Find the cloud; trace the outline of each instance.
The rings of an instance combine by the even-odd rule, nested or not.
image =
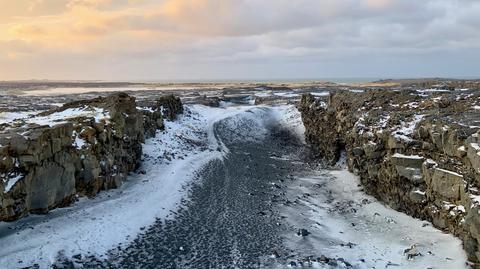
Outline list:
[[[15,66],[23,73],[38,77],[46,74],[53,77],[58,76],[85,78],[111,77],[112,63],[121,69],[114,73],[121,77],[120,71],[133,75],[129,67],[144,70],[144,77],[158,77],[166,75],[174,77],[188,77],[188,73],[180,72],[173,74],[172,70],[190,69],[193,74],[203,74],[194,68],[223,71],[230,69],[246,75],[248,70],[240,72],[239,67],[263,70],[265,76],[278,75],[282,72],[289,76],[286,66],[298,65],[297,69],[310,73],[325,69],[326,64],[358,66],[360,61],[366,65],[363,69],[377,70],[371,60],[374,56],[376,62],[410,59],[412,64],[421,65],[417,59],[433,59],[432,55],[465,58],[468,51],[472,60],[479,56],[480,39],[479,26],[480,2],[470,0],[321,0],[161,0],[20,0],[14,1],[0,0],[3,8],[0,12],[0,38],[2,53],[0,57],[0,64]],[[41,62],[58,63],[59,68],[41,66]],[[20,43],[30,48],[26,51],[16,48],[13,43]],[[386,66],[385,72],[399,73],[400,69]],[[94,74],[85,74],[85,70],[95,70]],[[402,71],[413,70],[404,64]],[[15,77],[14,70],[8,72],[8,76]],[[50,68],[53,72],[43,73]],[[78,65],[67,64],[75,61]],[[432,73],[437,67],[431,66]],[[338,75],[342,75],[342,70],[338,70]],[[217,74],[213,71],[207,74]]]

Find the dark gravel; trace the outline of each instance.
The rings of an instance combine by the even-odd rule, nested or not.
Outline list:
[[[255,132],[255,124],[247,120],[241,120],[239,128],[232,129],[231,125],[224,122],[217,123],[215,127],[216,136],[223,141],[230,151],[224,160],[216,160],[211,162],[198,172],[196,183],[192,186],[189,199],[183,203],[180,210],[172,213],[172,218],[168,220],[159,220],[130,244],[111,251],[109,259],[101,260],[92,256],[75,261],[85,268],[251,268],[268,267],[284,258],[286,251],[282,244],[281,234],[285,233],[286,228],[276,206],[279,199],[285,192],[285,184],[291,177],[292,172],[299,169],[299,164],[293,164],[278,157],[287,154],[296,154],[301,148],[292,134],[273,125],[269,129],[268,135],[263,139],[253,139],[248,132]],[[72,259],[66,259],[56,264],[60,266],[73,267]],[[264,110],[264,120],[268,122],[269,112]]]

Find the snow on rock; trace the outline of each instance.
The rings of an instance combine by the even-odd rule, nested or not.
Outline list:
[[[19,175],[9,178],[5,181],[3,182],[6,183],[4,191],[4,193],[8,193],[16,183],[24,177],[24,175],[20,174]]]
[[[37,116],[26,120],[27,123],[34,123],[40,125],[47,125],[52,126],[57,124],[66,122],[69,119],[81,117],[91,117],[95,119],[95,122],[99,122],[102,120],[109,120],[109,113],[105,110],[103,108],[99,108],[86,106],[82,108],[69,108],[65,110],[53,113],[49,115],[43,116]]]
[[[451,92],[450,90],[444,89],[432,88],[428,88],[430,89],[425,89],[417,90],[417,92],[422,93],[428,93],[445,92]]]
[[[435,168],[435,169],[444,173],[447,174],[457,177],[459,177],[463,178],[463,175],[460,174],[453,171],[448,170],[439,168]]]
[[[328,96],[331,94],[328,92],[311,92],[310,94],[314,96],[322,97],[324,96]]]
[[[20,121],[24,121],[25,123],[43,125],[51,126],[67,122],[69,119],[81,117],[90,117],[94,118],[97,123],[103,120],[108,121],[109,117],[109,113],[102,108],[90,107],[91,106],[86,106],[81,108],[69,108],[62,111],[57,112],[47,115],[39,115],[42,113],[22,112],[15,113],[11,112],[5,112],[0,114],[0,123],[8,123]]]
[[[395,153],[392,157],[398,158],[413,159],[423,160],[424,158],[424,157],[417,155],[406,155],[398,153]]]
[[[402,126],[396,130],[392,133],[395,137],[401,140],[409,141],[411,140],[410,135],[414,132],[416,125],[422,121],[425,116],[426,115],[415,115],[412,121],[407,122],[403,122]]]
[[[143,227],[149,226],[158,218],[163,219],[171,217],[170,212],[177,209],[181,200],[186,197],[189,183],[195,178],[196,171],[203,165],[216,158],[223,158],[225,149],[215,136],[213,129],[214,123],[248,110],[244,107],[214,108],[202,106],[189,106],[190,113],[186,113],[174,122],[166,121],[166,132],[158,131],[157,136],[146,140],[143,149],[144,154],[142,168],[145,173],[131,175],[126,183],[117,189],[99,193],[95,199],[82,198],[71,207],[53,210],[47,215],[33,215],[12,223],[0,223],[0,232],[2,244],[0,251],[0,268],[20,268],[26,265],[36,263],[42,268],[48,268],[55,260],[60,250],[67,256],[78,254],[101,255],[121,243],[127,243],[134,239]],[[60,119],[71,114],[64,113],[47,119]],[[104,116],[101,111],[96,110],[94,113]]]

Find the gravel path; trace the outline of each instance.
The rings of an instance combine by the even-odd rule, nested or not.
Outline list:
[[[175,213],[174,219],[165,221],[159,220],[129,246],[115,254],[110,262],[113,267],[132,268],[255,268],[268,264],[271,256],[282,251],[282,245],[280,235],[283,229],[281,217],[275,209],[274,203],[284,187],[279,183],[288,178],[295,165],[276,156],[298,151],[297,141],[292,135],[283,130],[269,128],[269,133],[263,139],[253,138],[243,132],[252,130],[252,122],[246,120],[237,125],[238,129],[225,122],[219,122],[215,127],[216,136],[230,149],[225,159],[212,161],[198,173],[198,184],[192,187],[189,201],[184,203],[184,208]],[[267,118],[268,110],[265,114]]]
[[[320,166],[312,168],[306,161],[306,150],[289,131],[280,128],[270,108],[255,108],[254,112],[248,111],[234,121],[228,119],[218,122],[214,127],[215,137],[229,150],[224,159],[211,161],[197,173],[188,200],[183,201],[181,209],[171,213],[171,218],[158,220],[131,243],[110,251],[107,260],[79,256],[57,264],[64,268],[232,268],[302,268],[306,267],[321,268],[465,268],[465,259],[459,240],[434,229],[425,222],[419,221],[385,207],[363,192],[357,181],[345,170],[324,169]],[[409,259],[405,252],[414,246],[419,255]]]

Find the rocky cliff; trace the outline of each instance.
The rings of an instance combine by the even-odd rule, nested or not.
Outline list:
[[[163,115],[171,119],[183,110],[180,100],[172,96],[162,97],[150,107],[138,108],[134,98],[121,92],[104,98],[100,97],[91,100],[68,103],[57,109],[50,110],[32,117],[0,125],[0,221],[10,221],[18,219],[30,213],[45,213],[54,208],[71,204],[80,196],[93,196],[102,190],[119,187],[125,180],[129,173],[139,168],[142,154],[142,143],[146,137],[154,136],[157,129],[163,128]]]
[[[349,170],[359,175],[366,192],[373,195],[393,208],[418,218],[430,221],[437,227],[454,234],[463,240],[464,247],[471,261],[479,263],[480,259],[479,243],[480,239],[480,130],[480,93],[467,91],[443,92],[408,91],[383,91],[379,90],[360,93],[346,92],[332,94],[327,98],[316,98],[311,95],[304,95],[299,106],[306,129],[306,138],[318,156],[332,163],[336,162],[344,151]]]

